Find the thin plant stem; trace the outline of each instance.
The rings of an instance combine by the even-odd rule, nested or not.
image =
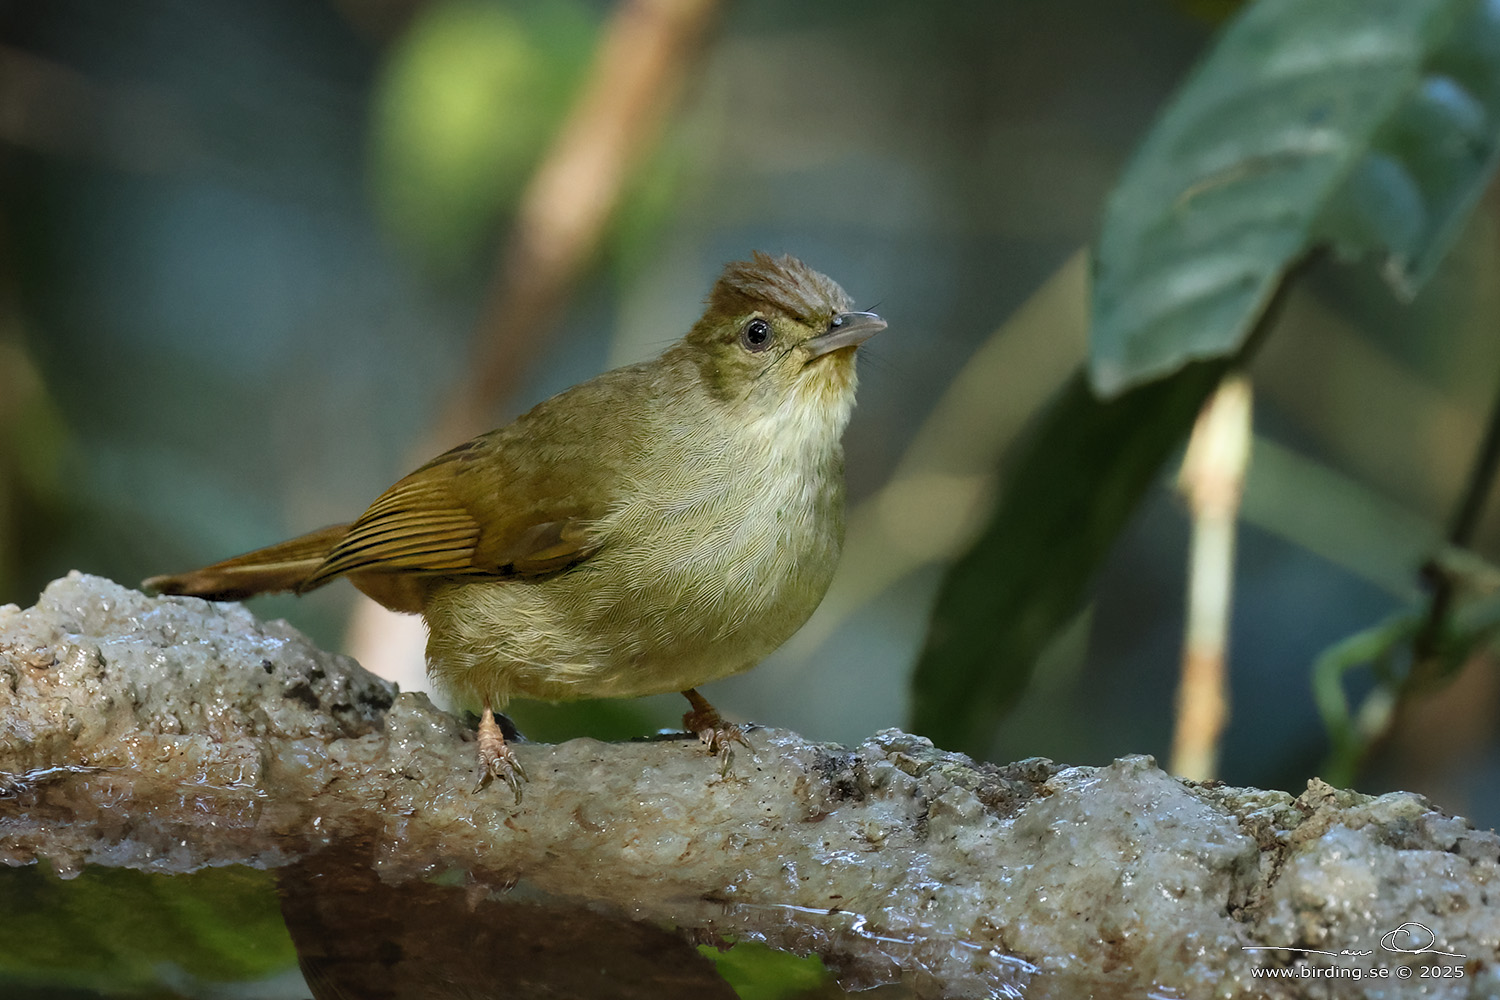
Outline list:
[[[1229,713],[1227,649],[1232,602],[1236,524],[1250,452],[1251,392],[1247,376],[1233,372],[1223,380],[1202,411],[1190,439],[1179,480],[1193,514],[1186,635],[1170,769],[1182,777],[1203,781],[1216,777],[1219,744]]]
[[[1452,548],[1466,549],[1470,547],[1500,467],[1500,392],[1497,392],[1483,438],[1445,539]],[[1442,672],[1443,639],[1456,595],[1457,582],[1452,572],[1432,563],[1426,569],[1432,588],[1424,623],[1414,642],[1414,664],[1405,688],[1412,690],[1422,687]]]

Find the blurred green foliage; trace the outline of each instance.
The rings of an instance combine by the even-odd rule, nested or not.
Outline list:
[[[448,270],[468,262],[487,244],[497,221],[510,209],[568,109],[598,38],[599,9],[573,0],[523,0],[502,4],[471,0],[441,0],[423,6],[384,64],[374,98],[370,176],[376,203],[398,241],[419,250],[431,265]]]
[[[0,337],[0,593],[10,592],[19,584],[23,567],[30,564],[61,534],[68,510],[64,472],[70,444],[63,417],[36,370],[19,345]]]
[[[832,978],[817,956],[800,957],[771,949],[757,943],[741,942],[725,950],[702,944],[698,950],[714,962],[719,973],[734,989],[740,1000],[806,1000],[817,997],[845,996],[833,983]]]
[[[642,736],[653,729],[652,716],[636,701],[594,699],[563,703],[517,702],[507,707],[506,712],[524,737],[535,742],[557,742],[583,735],[603,741],[625,740]],[[671,696],[685,707],[687,701]]]
[[[89,989],[116,996],[175,995],[185,982],[224,983],[260,979],[296,967],[296,953],[283,923],[274,878],[268,873],[239,867],[208,869],[188,875],[154,875],[128,869],[91,868],[65,881],[36,865],[24,868],[0,868],[0,992],[31,986]]]
[[[1245,0],[1174,0],[1175,5],[1189,15],[1209,23],[1218,24],[1227,18],[1244,5]]]

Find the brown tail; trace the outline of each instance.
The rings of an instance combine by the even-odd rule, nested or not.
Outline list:
[[[221,601],[238,600],[258,594],[297,590],[322,564],[329,553],[349,529],[350,524],[337,524],[264,548],[185,573],[156,576],[143,581],[142,587],[166,595],[186,595]]]

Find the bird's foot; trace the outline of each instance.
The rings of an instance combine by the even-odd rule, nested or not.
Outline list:
[[[486,706],[478,726],[477,737],[477,784],[474,791],[478,792],[494,779],[501,779],[511,788],[519,805],[522,799],[522,783],[528,779],[525,769],[507,741],[490,707]]]
[[[712,705],[692,688],[683,692],[692,707],[683,717],[683,724],[686,730],[696,734],[711,754],[717,755],[721,760],[720,775],[729,775],[735,755],[731,744],[738,743],[754,752],[754,748],[738,725],[726,721]]]

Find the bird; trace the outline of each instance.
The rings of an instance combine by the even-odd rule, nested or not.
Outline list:
[[[690,331],[653,359],[608,371],[541,402],[509,424],[447,450],[389,487],[357,518],[195,570],[151,577],[142,586],[157,593],[230,601],[270,592],[306,593],[341,576],[389,610],[422,615],[427,628],[426,668],[436,687],[481,710],[477,736],[479,785],[501,779],[520,797],[527,773],[494,717],[513,697],[557,701],[681,692],[690,702],[683,725],[729,768],[733,743],[749,743],[697,690],[700,685],[750,669],[789,638],[812,614],[829,587],[842,546],[845,521],[843,434],[855,405],[857,348],[888,324],[873,312],[856,311],[840,285],[791,256],[757,253],[724,267]]]

